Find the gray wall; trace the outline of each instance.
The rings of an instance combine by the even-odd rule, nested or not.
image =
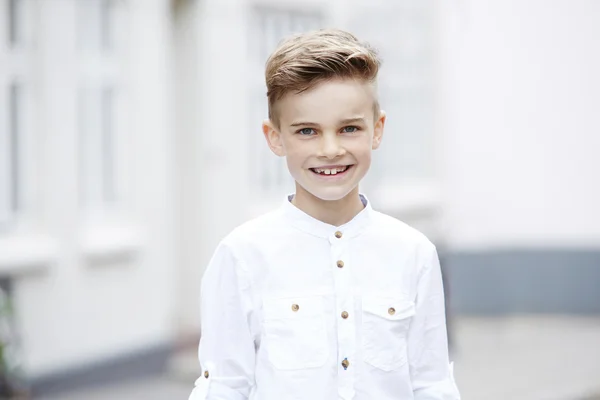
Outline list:
[[[546,249],[528,249],[510,250],[503,250],[468,252],[446,252],[440,254],[444,270],[449,309],[451,314],[486,314],[537,313],[580,314],[600,314],[600,250]]]

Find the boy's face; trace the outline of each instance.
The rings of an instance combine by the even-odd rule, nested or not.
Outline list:
[[[271,149],[277,156],[285,156],[290,173],[300,187],[317,198],[328,201],[341,200],[355,189],[370,167],[372,150],[377,148],[381,142],[385,120],[385,113],[374,116],[375,92],[373,85],[367,82],[349,79],[325,81],[308,91],[298,94],[288,94],[278,102],[279,128],[267,120],[263,125],[263,131]]]

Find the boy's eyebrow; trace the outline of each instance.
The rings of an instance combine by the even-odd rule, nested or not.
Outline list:
[[[350,118],[344,119],[339,121],[339,124],[363,123],[365,123],[365,119],[362,117],[352,117],[354,118]],[[291,127],[304,126],[321,126],[317,123],[311,122],[295,122],[290,125]]]
[[[319,126],[319,124],[311,122],[295,122],[290,125],[291,127],[304,126]]]
[[[365,123],[365,119],[362,117],[353,117],[355,118],[350,118],[341,120],[340,123],[341,124],[361,123]]]

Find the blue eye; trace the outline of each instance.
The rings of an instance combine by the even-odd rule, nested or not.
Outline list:
[[[309,135],[313,134],[314,130],[311,128],[304,128],[298,131],[298,133],[302,135]]]
[[[353,133],[359,130],[359,128],[355,126],[350,126],[343,128],[343,132],[346,133]]]

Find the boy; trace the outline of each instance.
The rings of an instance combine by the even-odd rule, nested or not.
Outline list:
[[[381,144],[386,116],[377,102],[376,79],[380,62],[375,51],[345,31],[323,30],[293,37],[283,42],[267,61],[266,74],[269,119],[263,123],[263,131],[269,147],[277,156],[286,157],[288,168],[296,184],[295,194],[287,197],[279,209],[240,226],[221,241],[206,270],[202,284],[202,334],[198,353],[203,372],[189,400],[331,400],[335,399],[376,400],[455,400],[460,398],[448,359],[443,288],[436,249],[423,235],[399,221],[373,210],[357,187],[371,165],[371,152]]]

